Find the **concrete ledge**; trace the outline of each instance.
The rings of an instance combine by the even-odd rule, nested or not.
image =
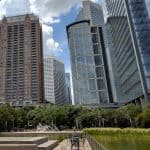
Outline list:
[[[38,150],[51,150],[57,146],[58,145],[58,141],[56,140],[52,141],[49,141],[42,144],[38,146]]]
[[[13,136],[18,137],[16,136],[20,137],[18,136],[23,137],[23,136],[26,137],[32,136],[30,137],[36,136],[40,136],[41,134],[41,136],[56,135],[67,135],[74,134],[74,131],[50,131],[42,132],[36,131],[30,132],[32,131],[28,132],[1,132],[0,135],[3,136],[7,136],[8,138],[8,136],[12,137]],[[84,132],[80,131],[76,131],[77,134],[81,134]]]
[[[35,144],[0,144],[0,150],[37,150],[37,145]]]
[[[39,145],[43,143],[48,141],[48,138],[46,137],[0,137],[0,144],[34,144]]]

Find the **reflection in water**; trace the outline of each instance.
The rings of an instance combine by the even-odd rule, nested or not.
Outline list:
[[[150,150],[150,136],[142,136],[144,135],[134,136],[123,135],[117,136],[105,136],[97,135],[99,136],[95,136],[98,141],[102,144],[109,150]]]

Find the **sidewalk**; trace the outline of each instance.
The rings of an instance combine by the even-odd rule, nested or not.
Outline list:
[[[63,141],[55,148],[53,149],[56,150],[71,150],[71,145],[69,140],[65,140]],[[84,146],[82,142],[80,142],[80,146],[79,150],[92,150],[87,140],[86,140],[84,144]],[[73,147],[72,150],[77,150],[77,148],[75,147]]]

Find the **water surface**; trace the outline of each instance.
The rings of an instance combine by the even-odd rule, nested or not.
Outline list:
[[[94,137],[104,146],[109,150],[150,150],[150,136],[139,135],[130,136],[125,135],[111,136],[109,136],[99,135]]]

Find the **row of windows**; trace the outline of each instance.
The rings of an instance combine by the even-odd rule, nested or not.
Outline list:
[[[77,100],[78,100],[83,104],[93,104],[104,103],[108,103],[108,99],[107,92],[103,91],[99,92],[91,92],[87,91],[83,91],[79,93],[78,92],[79,96],[76,96],[75,102],[77,98]]]
[[[78,90],[79,90],[79,92],[83,90],[93,90],[91,91],[100,90],[106,90],[105,79],[91,79],[87,80],[82,80],[78,81],[78,85],[76,85]]]

